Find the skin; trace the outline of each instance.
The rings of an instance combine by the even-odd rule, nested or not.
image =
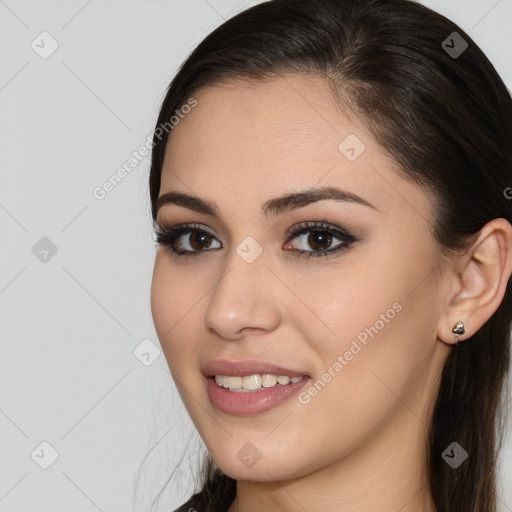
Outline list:
[[[398,176],[394,163],[355,116],[343,116],[334,106],[327,84],[320,79],[290,74],[283,78],[247,83],[228,82],[196,92],[197,106],[173,130],[167,146],[160,194],[178,190],[217,203],[222,218],[215,218],[169,203],[158,211],[158,224],[198,223],[214,234],[210,251],[188,258],[175,258],[163,246],[157,249],[150,300],[154,322],[168,365],[187,410],[217,465],[237,482],[237,497],[228,511],[328,511],[434,512],[426,471],[426,437],[442,368],[456,340],[450,329],[461,319],[466,325],[465,339],[475,333],[499,306],[512,268],[510,223],[495,218],[476,235],[468,252],[449,257],[443,254],[429,231],[434,212],[431,196],[420,187]],[[262,359],[309,374],[315,382],[347,351],[359,334],[378,320],[397,302],[402,308],[366,344],[307,405],[294,398],[269,411],[253,416],[233,416],[219,411],[210,403],[200,367],[212,359]],[[285,247],[287,229],[303,221],[323,221],[349,230],[358,240],[349,247],[326,258],[298,257]],[[261,205],[269,199],[308,187],[339,186],[360,196],[376,207],[331,200],[319,201],[269,219],[262,214]],[[352,133],[365,143],[366,150],[353,162],[344,157],[337,145]],[[250,265],[236,253],[236,247],[249,235],[261,245],[263,253]],[[250,468],[241,463],[236,453],[249,441],[261,452],[261,459]],[[314,252],[305,235],[290,240],[291,247]],[[192,237],[184,235],[181,247]],[[330,248],[341,244],[334,238]]]

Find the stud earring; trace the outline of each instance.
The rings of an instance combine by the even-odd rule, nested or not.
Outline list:
[[[464,322],[460,321],[456,323],[452,329],[452,332],[455,336],[456,343],[455,344],[456,347],[459,348],[461,342],[458,338],[465,333]]]

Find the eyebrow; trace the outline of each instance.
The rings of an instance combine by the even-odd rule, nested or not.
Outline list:
[[[349,191],[336,187],[328,186],[330,187],[314,188],[308,189],[300,192],[288,194],[266,201],[262,206],[262,212],[266,217],[279,215],[292,210],[300,208],[312,203],[323,200],[332,200],[356,203],[366,206],[378,211],[378,209],[369,202],[361,197]],[[215,217],[221,217],[219,209],[215,203],[190,195],[181,192],[173,191],[160,195],[157,200],[156,207],[157,213],[162,206],[169,204],[174,204],[179,205],[200,213]]]

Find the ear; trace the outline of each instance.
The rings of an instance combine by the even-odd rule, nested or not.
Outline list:
[[[448,287],[449,291],[445,313],[440,321],[437,334],[438,338],[448,344],[453,344],[457,341],[456,337],[452,332],[452,328],[460,321],[464,322],[465,333],[459,336],[458,340],[464,340],[474,335],[497,310],[504,296],[509,278],[512,272],[512,226],[505,218],[497,218],[487,223],[480,231],[476,239],[468,250],[458,259],[453,267],[449,272],[447,278],[451,280]]]

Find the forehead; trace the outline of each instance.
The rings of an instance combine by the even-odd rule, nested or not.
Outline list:
[[[269,169],[302,158],[318,161],[333,155],[338,156],[338,145],[344,130],[340,123],[339,116],[333,115],[333,103],[328,83],[317,78],[292,76],[261,81],[232,81],[201,89],[194,96],[199,104],[171,132],[167,153],[171,160],[205,160],[228,167],[240,162],[243,168]],[[194,153],[186,155],[175,149],[194,145]]]
[[[234,201],[239,200],[241,205],[259,207],[267,198],[309,187],[334,185],[343,187],[367,198],[378,207],[379,202],[386,209],[385,202],[407,203],[402,194],[417,202],[425,203],[425,198],[418,187],[400,177],[394,170],[396,165],[374,139],[355,115],[341,115],[342,110],[335,103],[329,84],[320,78],[300,75],[289,75],[272,79],[244,82],[232,81],[201,89],[193,95],[198,105],[174,127],[169,138],[162,176],[161,194],[173,189],[212,199],[220,193]],[[347,158],[347,146],[353,146],[357,158]],[[428,204],[416,204],[416,208],[425,208],[424,213],[428,216]]]

